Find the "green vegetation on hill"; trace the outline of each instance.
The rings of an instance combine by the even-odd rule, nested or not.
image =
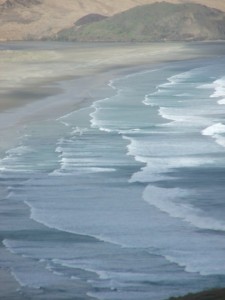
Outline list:
[[[139,42],[170,41],[214,40],[219,39],[225,39],[225,13],[215,9],[212,9],[202,5],[190,3],[182,4],[173,4],[165,2],[151,4],[136,7],[127,11],[101,21],[84,25],[78,28],[75,26],[69,29],[61,31],[58,35],[57,39],[76,41],[115,41],[128,42],[132,41]]]
[[[182,297],[175,298],[171,298],[168,300],[225,300],[225,289],[213,289],[215,290],[206,291],[195,294],[190,294],[186,296]]]
[[[81,26],[86,25],[92,23],[101,21],[107,18],[108,17],[98,14],[89,14],[85,16],[76,21],[75,25],[77,26]]]

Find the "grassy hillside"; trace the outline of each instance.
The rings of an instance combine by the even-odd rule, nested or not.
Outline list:
[[[73,27],[70,29],[61,31],[58,36],[59,39],[77,41],[121,41],[128,42],[132,41],[139,42],[172,41],[208,40],[225,39],[225,13],[202,5],[190,3],[180,4],[173,4],[165,2],[151,4],[136,7],[127,11],[93,24],[85,25],[80,28]]]
[[[172,300],[225,300],[225,289],[214,289],[216,290],[207,291],[195,294],[191,294],[183,297],[173,298],[169,299]]]
[[[77,20],[89,14],[100,14],[106,16],[111,16],[115,14],[126,10],[137,5],[149,3],[156,0],[77,0],[59,0],[61,1],[53,0],[0,0],[0,41],[13,40],[40,39],[47,36],[53,36],[62,29],[72,27]]]
[[[111,16],[115,14],[129,9],[138,5],[150,4],[160,0],[80,0],[65,0],[61,1],[51,0],[0,0],[0,41],[13,40],[40,39],[44,37],[49,37],[53,36],[61,30],[72,27],[78,19],[90,14],[99,14],[105,16]],[[193,2],[207,5],[225,11],[225,0],[168,0],[168,2],[175,3]]]

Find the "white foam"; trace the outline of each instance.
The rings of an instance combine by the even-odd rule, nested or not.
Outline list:
[[[137,182],[147,183],[150,182],[155,182],[159,180],[165,180],[170,178],[166,174],[170,170],[175,168],[190,167],[194,167],[207,164],[211,164],[214,160],[209,158],[207,159],[204,157],[192,157],[178,156],[169,158],[167,157],[163,158],[159,158],[155,157],[151,159],[152,158],[143,157],[139,156],[135,156],[136,161],[142,162],[146,164],[146,166],[142,168],[139,172],[134,173],[129,180],[130,183]]]
[[[150,94],[146,95],[144,100],[143,103],[143,104],[151,106],[155,106],[152,102],[151,98],[154,97],[162,92],[164,92],[169,89],[174,88],[174,86],[185,82],[188,79],[192,77],[193,73],[193,71],[188,71],[186,72],[180,73],[173,76],[167,78],[167,82],[156,86],[156,91]],[[179,96],[186,97],[190,95],[191,94],[183,93],[179,95],[176,96]]]
[[[93,109],[94,107],[94,112],[90,113],[91,121],[90,119],[91,127],[93,128],[97,128],[101,131],[108,132],[112,132],[116,131],[117,133],[117,129],[108,128],[111,127],[106,125],[108,125],[104,120],[100,120],[98,117],[98,114],[101,110],[102,109],[101,104],[111,100],[111,98],[105,98],[94,102],[92,105]],[[121,92],[122,90],[118,88],[117,89],[116,82],[120,82],[122,80],[129,78],[136,77],[137,75],[141,75],[158,71],[160,69],[152,69],[154,70],[142,71],[137,73],[131,74],[129,74],[125,76],[114,80],[110,80],[108,84],[108,86],[112,88],[115,92],[116,91],[113,97],[118,96]],[[146,100],[147,102],[147,97]]]
[[[178,188],[165,189],[149,185],[144,191],[143,196],[144,200],[150,204],[156,207],[162,211],[168,214],[172,217],[179,218],[196,227],[202,229],[214,230],[225,231],[225,223],[221,221],[216,220],[212,218],[204,216],[202,211],[198,209],[193,207],[189,204],[183,203],[182,199],[191,197],[190,192],[182,189]]]
[[[183,143],[178,145],[172,141],[173,142],[168,141],[167,139],[164,141],[161,139],[155,141],[150,139],[149,138],[149,142],[146,138],[142,139],[128,136],[123,136],[124,139],[129,141],[129,144],[127,146],[127,155],[134,157],[136,161],[146,164],[140,171],[133,174],[130,179],[130,182],[147,182],[154,181],[160,178],[167,178],[163,174],[174,168],[185,167],[193,167],[202,165],[211,164],[215,161],[215,158],[202,155],[200,157],[199,154],[203,154],[202,146],[198,144],[198,140],[196,146],[192,143]]]
[[[55,152],[59,153],[58,158],[59,156],[59,161],[60,167],[56,169],[48,175],[53,176],[70,176],[76,174],[98,173],[101,172],[114,172],[117,170],[114,168],[102,166],[100,166],[106,163],[102,160],[96,162],[96,159],[92,159],[91,156],[86,157],[76,156],[76,152],[74,148],[72,146],[76,144],[73,139],[65,141],[65,140],[59,142],[57,147],[56,148]],[[67,144],[71,145],[71,147],[66,146],[68,145]],[[61,144],[60,146],[58,145]]]
[[[166,80],[169,81],[165,83],[158,86],[158,88],[163,88],[167,87],[166,88],[177,84],[182,83],[192,76],[192,71],[188,71],[186,72],[180,73],[170,77]]]
[[[68,127],[72,126],[70,124],[66,122],[61,120],[60,122],[65,126]]]
[[[224,100],[225,92],[225,77],[221,77],[223,78],[218,79],[213,82],[209,84],[206,84],[198,86],[199,89],[206,89],[213,90],[213,93],[209,96],[212,98],[221,98],[221,97],[223,98],[219,100],[216,102],[220,105],[225,105],[225,98]]]
[[[218,79],[213,82],[209,84],[205,84],[198,87],[198,88],[203,89],[208,89],[213,90],[213,93],[209,96],[212,98],[221,98],[221,97],[223,98],[219,100],[216,102],[220,105],[225,105],[225,98],[224,100],[225,92],[225,77],[221,77],[223,78]]]
[[[72,174],[66,173],[62,173],[64,172],[60,169],[56,169],[58,170],[55,170],[48,174],[50,176],[68,176]]]
[[[101,128],[103,132],[104,131],[106,131],[109,129],[102,127],[102,123],[99,119],[98,121],[97,115],[100,110],[101,110],[101,106],[99,104],[102,102],[108,101],[111,98],[105,98],[100,100],[99,100],[93,103],[92,106],[94,110],[94,112],[90,113],[91,121],[90,119],[91,127],[94,128]]]
[[[186,272],[191,273],[198,273],[202,276],[223,275],[225,275],[225,272],[221,258],[224,254],[220,252],[216,253],[218,251],[214,251],[213,259],[212,260],[212,256],[208,255],[203,251],[196,253],[194,258],[193,254],[189,251],[176,251],[171,251],[171,254],[168,255],[168,254],[164,256],[169,262],[174,263],[185,269]]]
[[[195,110],[185,108],[183,109],[179,109],[164,107],[160,107],[159,111],[159,115],[163,118],[167,120],[168,120],[172,121],[161,125],[162,127],[175,126],[183,126],[187,128],[190,127],[194,129],[198,126],[199,127],[205,126],[208,122],[207,118],[203,116],[196,114],[196,109],[193,109]]]
[[[202,134],[208,136],[214,136],[218,134],[225,133],[225,125],[224,125],[221,123],[218,123],[214,124],[208,127],[202,131]]]
[[[172,109],[164,107],[160,107],[159,111],[159,115],[163,118],[169,120],[177,122],[183,122],[187,121],[190,117],[188,116],[176,114],[174,114],[174,109]]]
[[[181,94],[176,94],[177,97],[186,97],[184,98],[188,97],[190,97],[194,96],[190,93],[179,93]]]
[[[0,171],[5,173],[9,172],[14,173],[18,173],[22,172],[25,173],[30,173],[34,171],[27,169],[27,165],[17,164],[14,165],[16,166],[0,166]]]
[[[71,168],[70,168],[67,166],[63,166],[60,170],[56,170],[51,173],[50,174],[50,175],[57,176],[70,176],[76,174],[86,174],[95,173],[114,172],[117,170],[113,168],[89,167],[77,167],[74,169],[71,165]]]
[[[214,98],[223,97],[225,96],[225,78],[223,77],[213,82],[214,92],[210,97]]]
[[[222,99],[217,102],[217,103],[221,105],[225,105],[225,99]]]
[[[117,90],[117,89],[114,83],[118,80],[120,80],[118,79],[116,80],[110,80],[108,84],[108,86],[115,90]]]
[[[166,274],[160,274],[160,277],[157,273],[155,274],[150,272],[148,273],[142,272],[144,273],[137,272],[121,271],[115,271],[110,268],[110,270],[106,269],[107,265],[100,270],[96,267],[97,263],[92,261],[94,260],[85,260],[85,263],[83,260],[79,261],[79,259],[75,260],[68,260],[54,259],[53,262],[57,264],[59,264],[65,267],[74,268],[79,268],[88,272],[94,273],[98,275],[99,279],[104,281],[110,281],[109,284],[114,282],[122,286],[124,283],[127,287],[127,285],[131,285],[138,282],[149,281],[157,283],[168,279]],[[90,280],[88,281],[93,283],[96,280],[94,279]],[[107,284],[106,282],[104,283]]]
[[[22,145],[20,146],[19,146],[15,148],[9,149],[11,150],[6,151],[6,154],[9,156],[20,156],[27,153],[31,152],[32,150],[31,148],[27,146]]]
[[[77,133],[80,137],[81,136],[86,132],[89,130],[86,128],[82,128],[78,126],[77,126],[74,128],[73,129],[71,133],[71,135],[76,135]]]
[[[149,95],[145,95],[145,97],[142,103],[147,106],[151,106],[154,107],[155,105],[151,103],[151,99],[149,98],[154,94],[147,94]]]
[[[32,170],[29,170],[29,165],[23,157],[24,156],[27,154],[29,154],[35,152],[35,150],[30,147],[24,145],[20,145],[20,146],[10,149],[5,153],[5,157],[3,157],[0,161],[0,171],[5,172],[29,172]]]
[[[101,111],[101,103],[103,103],[109,101],[110,99],[111,98],[107,97],[106,98],[98,100],[93,103],[91,107],[95,110],[91,113],[90,114],[91,120],[90,118],[91,127],[93,128],[97,128],[102,131],[108,132],[112,132],[111,131],[110,129],[105,127],[103,122],[97,118],[97,114]],[[108,84],[109,87],[116,91],[115,95],[120,93],[120,90],[115,86],[115,82],[120,79],[116,79],[118,80],[110,80]]]
[[[203,84],[196,87],[198,89],[213,89],[214,88],[214,84],[212,83],[208,83],[210,84]]]
[[[221,123],[217,123],[215,124],[210,126],[206,128],[202,131],[202,135],[209,136],[210,136],[214,139],[215,139],[217,144],[223,147],[225,147],[225,136],[220,135],[223,134],[225,134],[225,125],[224,125]]]
[[[62,153],[64,151],[63,147],[59,146],[57,148],[56,146],[55,152],[58,153]]]

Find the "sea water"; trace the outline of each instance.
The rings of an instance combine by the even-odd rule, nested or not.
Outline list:
[[[0,162],[2,230],[11,232],[3,243],[14,258],[4,263],[12,272],[24,290],[40,289],[31,299],[55,299],[86,299],[91,298],[111,300],[162,300],[170,297],[214,287],[224,286],[225,272],[225,198],[225,119],[225,56],[181,62],[160,64],[149,70],[120,77],[108,82],[112,91],[109,97],[95,101],[92,105],[56,119],[30,125],[25,130],[16,147],[7,151]]]

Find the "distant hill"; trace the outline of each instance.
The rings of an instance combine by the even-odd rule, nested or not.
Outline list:
[[[111,16],[117,13],[142,4],[150,3],[156,0],[58,0],[0,0],[0,41],[15,40],[24,40],[41,39],[44,37],[50,37],[55,35],[55,34],[63,29],[72,27],[76,21],[85,16],[91,14],[98,14],[106,16]]]
[[[75,26],[81,26],[86,25],[92,23],[101,21],[107,18],[108,17],[98,14],[89,14],[81,18],[75,22]]]
[[[137,6],[140,5],[150,4],[161,0],[63,0],[59,1],[55,0],[0,0],[0,41],[13,40],[18,40],[41,39],[44,37],[51,37],[56,35],[60,31],[64,29],[71,28],[80,18],[93,14],[97,14],[109,17]],[[203,4],[211,7],[225,11],[225,0],[168,0],[168,2],[175,3],[183,3],[190,2]]]
[[[195,294],[190,294],[186,296],[182,297],[174,298],[170,298],[170,300],[225,300],[225,289],[215,289],[213,290],[202,292]]]
[[[107,41],[111,42],[115,41],[120,42],[145,42],[168,41],[183,41],[210,40],[225,39],[225,13],[221,11],[198,4],[191,3],[177,4],[173,4],[165,2],[160,2],[136,7],[124,12],[115,15],[107,19],[78,28],[75,26],[67,30],[63,30],[57,35],[57,39],[76,41]]]

